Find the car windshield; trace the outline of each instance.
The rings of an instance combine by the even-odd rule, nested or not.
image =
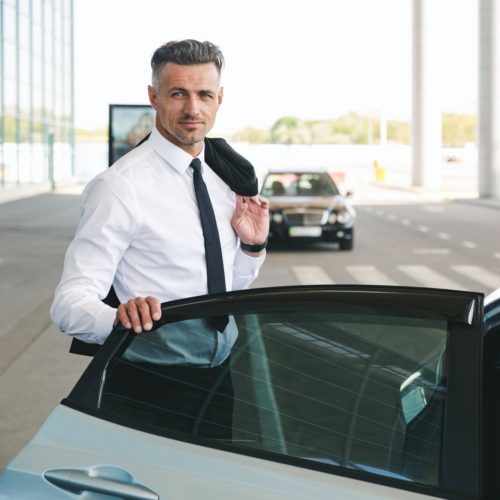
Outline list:
[[[322,197],[329,196],[333,196],[339,194],[337,187],[331,177],[326,173],[295,173],[286,172],[282,173],[272,173],[268,174],[263,184],[262,195],[267,197],[276,196],[318,196]]]

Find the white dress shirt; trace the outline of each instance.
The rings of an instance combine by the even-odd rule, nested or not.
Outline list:
[[[110,333],[117,311],[102,303],[112,284],[121,303],[139,296],[153,296],[164,302],[208,293],[203,233],[193,185],[192,170],[189,166],[193,157],[168,141],[155,129],[148,140],[117,161],[114,165],[93,179],[85,188],[81,198],[81,218],[74,238],[67,249],[61,281],[56,289],[51,311],[52,319],[62,331],[87,342],[102,343]],[[235,195],[204,161],[204,151],[198,156],[202,162],[202,173],[214,208],[222,249],[227,291],[247,288],[257,276],[265,257],[251,257],[240,250],[238,238],[231,226],[231,220],[235,207]]]

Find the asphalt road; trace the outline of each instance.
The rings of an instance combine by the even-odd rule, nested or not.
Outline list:
[[[464,201],[442,202],[375,204],[371,203],[358,205],[354,248],[353,252],[341,252],[332,245],[322,244],[287,247],[283,245],[272,247],[268,253],[265,269],[254,286],[263,286],[320,283],[354,284],[381,284],[407,286],[429,286],[441,288],[474,290],[487,294],[500,287],[500,236],[495,229],[498,225],[499,209]]]
[[[350,283],[431,286],[447,288],[463,288],[488,293],[500,285],[500,239],[497,232],[500,204],[494,207],[468,201],[442,202],[431,201],[439,196],[423,197],[417,193],[380,189],[367,185],[354,198],[358,212],[354,251],[343,253],[332,245],[320,245],[270,248],[265,265],[254,286],[272,286],[317,283]],[[65,249],[71,238],[78,219],[78,195],[69,191],[0,204],[0,291],[2,299],[0,305],[0,471],[31,438],[53,408],[70,390],[87,364],[88,358],[68,354],[69,339],[51,325],[48,312],[54,288],[60,276]]]

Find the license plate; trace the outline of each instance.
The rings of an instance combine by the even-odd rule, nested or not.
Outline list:
[[[289,237],[317,237],[321,236],[322,232],[321,227],[311,226],[297,226],[289,228]]]

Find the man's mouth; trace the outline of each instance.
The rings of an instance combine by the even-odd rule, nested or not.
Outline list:
[[[188,126],[195,126],[202,125],[203,123],[203,121],[198,119],[190,118],[184,118],[186,119],[179,120],[179,122],[181,125]]]

